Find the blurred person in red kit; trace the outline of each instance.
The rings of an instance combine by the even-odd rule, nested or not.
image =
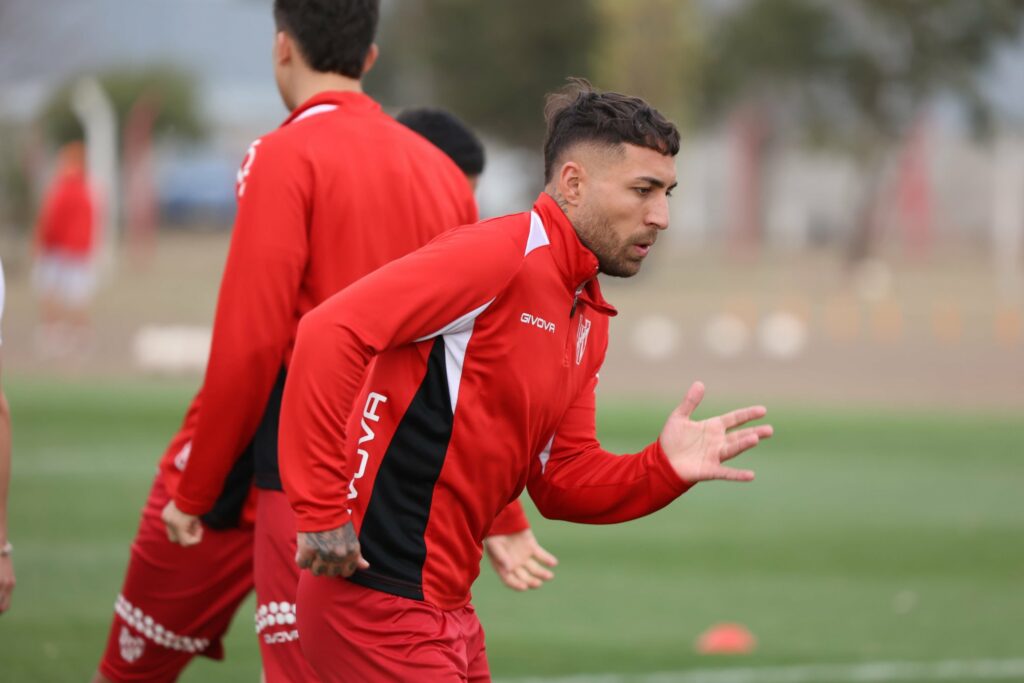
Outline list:
[[[82,141],[73,141],[63,146],[59,154],[56,175],[43,200],[34,242],[35,258],[33,280],[41,302],[41,317],[38,335],[38,349],[44,356],[59,356],[79,350],[88,343],[90,331],[89,311],[96,285],[94,257],[96,238],[96,201],[86,173],[85,147]]]

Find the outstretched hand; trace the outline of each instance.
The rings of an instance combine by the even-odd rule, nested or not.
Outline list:
[[[349,577],[357,570],[367,569],[370,565],[361,555],[358,538],[351,521],[338,528],[319,532],[298,532],[296,562],[300,569],[310,569],[315,576],[323,575]]]
[[[517,533],[489,536],[484,539],[483,544],[492,565],[499,578],[508,588],[518,591],[540,588],[544,583],[554,578],[551,568],[557,565],[557,558],[539,545],[531,529],[526,529]]]
[[[769,425],[759,425],[738,429],[749,422],[763,418],[768,411],[762,406],[753,406],[732,411],[722,415],[698,421],[692,419],[692,415],[704,397],[705,387],[701,382],[695,382],[690,388],[682,402],[669,416],[659,438],[662,447],[676,473],[686,482],[691,484],[711,480],[750,481],[754,479],[754,471],[727,467],[722,464],[757,445],[760,441],[771,436],[774,429]]]

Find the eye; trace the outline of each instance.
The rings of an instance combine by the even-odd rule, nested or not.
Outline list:
[[[673,190],[671,189],[666,192],[666,197],[672,197],[673,195]]]
[[[635,187],[634,190],[641,196],[646,196],[650,193],[652,188],[648,187]]]

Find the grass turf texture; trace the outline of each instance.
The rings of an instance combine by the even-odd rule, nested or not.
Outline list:
[[[1020,493],[1024,479],[1020,418],[777,410],[771,416],[778,435],[743,460],[759,472],[755,484],[704,484],[649,519],[613,527],[583,527],[533,518],[540,541],[562,559],[554,583],[525,596],[503,589],[486,567],[475,588],[475,603],[486,630],[492,669],[496,677],[602,672],[643,672],[724,666],[877,660],[930,660],[1016,657],[1024,655],[1020,632],[1024,603],[1024,504]],[[86,681],[99,659],[134,529],[158,457],[180,419],[193,386],[153,382],[104,386],[41,384],[17,378],[6,383],[14,417],[15,450],[10,523],[19,581],[11,612],[0,617],[0,681]],[[182,680],[257,681],[259,666],[250,602],[243,606],[227,639],[228,660],[222,664],[197,660]],[[609,449],[625,451],[638,449],[656,434],[669,407],[606,403],[600,411],[600,433]],[[698,657],[692,649],[699,632],[721,620],[745,623],[760,640],[757,654],[743,659]]]

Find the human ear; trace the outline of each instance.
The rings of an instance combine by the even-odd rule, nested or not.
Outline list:
[[[373,67],[379,55],[379,49],[376,43],[370,44],[370,46],[365,57],[361,73],[361,77],[366,75]]]
[[[569,205],[574,206],[580,203],[584,185],[585,185],[585,172],[582,166],[578,162],[572,161],[568,161],[563,164],[559,170],[558,187],[559,193]]]
[[[291,60],[292,47],[290,37],[283,31],[278,31],[275,35],[273,55],[275,64],[281,66],[288,64]]]

